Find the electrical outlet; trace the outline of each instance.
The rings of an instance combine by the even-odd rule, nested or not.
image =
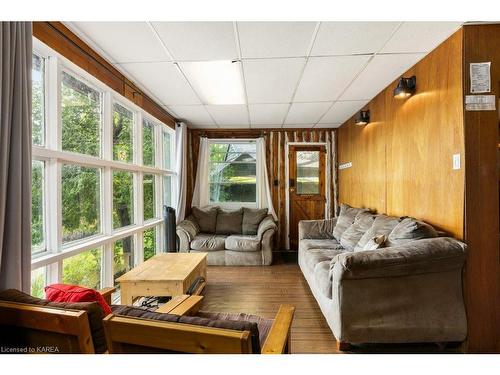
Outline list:
[[[461,159],[460,154],[453,154],[453,161],[452,165],[453,170],[459,170],[461,167]]]

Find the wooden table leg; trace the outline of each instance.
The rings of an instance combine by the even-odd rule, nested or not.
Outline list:
[[[120,287],[120,303],[123,305],[127,305],[132,306],[133,304],[133,297],[131,293],[130,292],[129,288],[126,284],[122,284]]]

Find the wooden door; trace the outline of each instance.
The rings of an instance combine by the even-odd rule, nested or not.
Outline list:
[[[298,224],[300,220],[304,220],[325,219],[326,192],[325,184],[326,166],[325,162],[326,154],[326,146],[322,145],[291,145],[289,148],[289,236],[291,249],[298,249]]]

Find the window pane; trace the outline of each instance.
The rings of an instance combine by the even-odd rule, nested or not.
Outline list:
[[[63,150],[81,153],[96,156],[100,155],[101,108],[101,93],[72,76],[64,72],[62,74],[62,90],[61,94],[62,118],[62,146]]]
[[[167,169],[171,169],[172,168],[171,161],[171,137],[170,133],[166,132],[163,132],[163,168]]]
[[[35,297],[42,298],[44,298],[44,289],[47,283],[46,280],[47,276],[46,267],[42,267],[36,269],[31,272],[31,295]]]
[[[77,240],[100,233],[101,232],[100,201],[100,193],[101,189],[100,176],[100,170],[96,168],[92,168],[73,165],[62,165],[62,212],[63,242]]]
[[[131,236],[115,242],[113,248],[113,279],[115,280],[119,277],[125,273],[131,270],[134,266],[134,248],[133,237]],[[118,284],[114,281],[115,285]]]
[[[150,174],[143,174],[143,194],[144,216],[144,220],[151,219],[155,217],[155,180],[154,175]]]
[[[102,250],[98,248],[89,250],[69,258],[63,259],[63,283],[67,284],[84,286],[85,287],[95,289],[100,289],[101,285]]]
[[[32,226],[31,230],[32,236],[32,253],[37,253],[45,250],[44,212],[44,162],[35,160],[32,160],[32,215],[31,222]]]
[[[256,143],[242,143],[236,144],[220,143],[220,144],[210,144],[210,163],[209,172],[210,194],[210,202],[245,202],[249,203],[256,202]]]
[[[32,59],[32,142],[36,145],[44,145],[45,121],[45,59],[37,55],[33,54]]]
[[[144,260],[147,260],[156,254],[156,228],[151,228],[143,232],[143,238],[144,256]]]
[[[114,103],[113,110],[113,159],[118,161],[131,162],[133,159],[133,129],[134,117],[133,112],[129,110],[117,103]]]
[[[154,157],[155,153],[154,140],[154,124],[150,121],[144,118],[143,123],[143,164],[147,166],[154,166]]]
[[[168,206],[172,206],[172,177],[170,176],[164,176],[163,192],[164,196],[163,204]]]
[[[319,151],[296,151],[297,179],[297,194],[319,194]]]
[[[133,200],[134,195],[133,182],[133,175],[131,172],[113,171],[113,227],[114,229],[127,226],[134,223],[134,207]]]

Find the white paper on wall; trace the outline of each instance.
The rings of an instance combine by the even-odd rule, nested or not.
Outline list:
[[[467,95],[465,99],[465,107],[466,111],[484,111],[495,110],[495,101],[496,103],[495,95]]]
[[[489,93],[491,90],[491,81],[490,72],[491,62],[484,62],[480,63],[470,63],[470,71],[471,93]]]

